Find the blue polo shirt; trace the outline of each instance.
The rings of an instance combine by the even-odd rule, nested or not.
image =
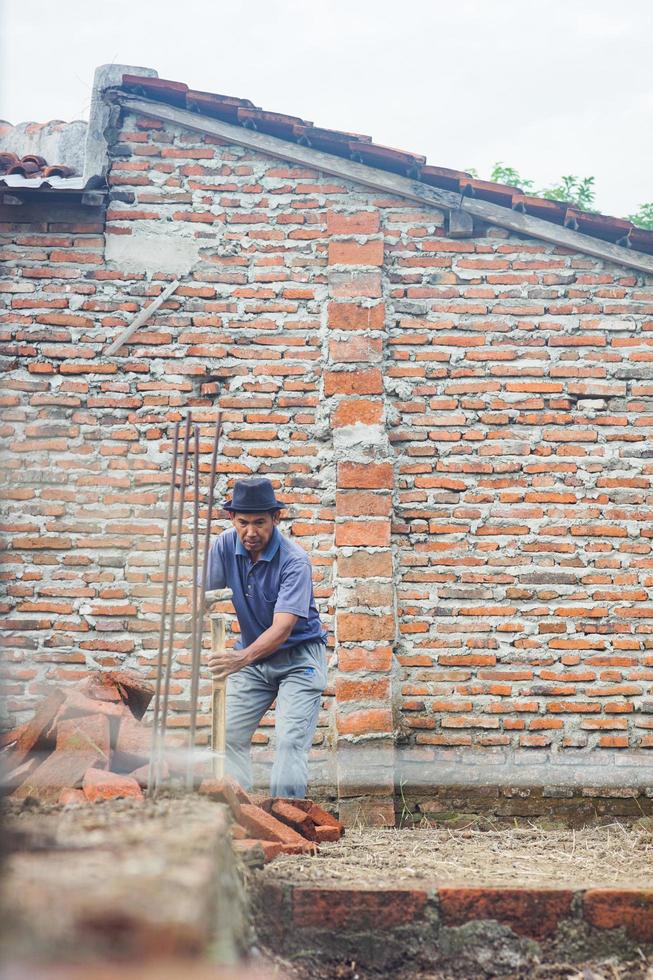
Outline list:
[[[288,650],[307,641],[326,641],[326,632],[321,625],[313,594],[311,563],[307,555],[299,546],[286,539],[275,526],[270,541],[257,562],[253,563],[248,552],[242,544],[234,527],[227,529],[214,540],[209,553],[207,589],[232,588],[233,602],[242,634],[236,644],[237,649],[248,646],[272,625],[274,614],[280,612],[291,613],[299,617],[289,637],[277,650]]]

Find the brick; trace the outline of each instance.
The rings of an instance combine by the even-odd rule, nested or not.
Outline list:
[[[309,814],[290,803],[282,800],[274,800],[270,811],[273,816],[293,829],[304,838],[312,841],[316,840],[315,825]]]
[[[141,788],[147,788],[150,776],[150,768],[149,763],[133,770],[127,774],[138,783]],[[171,773],[165,760],[161,759],[159,762],[160,769],[159,769],[161,781],[166,781]]]
[[[370,552],[362,550],[350,556],[339,555],[337,561],[338,575],[344,578],[370,578],[377,577],[388,578],[392,576],[392,555],[389,551],[379,552]]]
[[[385,678],[376,679],[354,680],[338,677],[336,681],[336,698],[338,702],[348,701],[365,700],[387,701],[390,695],[390,681]]]
[[[142,791],[137,781],[131,777],[101,770],[94,768],[89,768],[84,775],[83,786],[84,795],[89,802],[119,798],[132,798],[140,800],[144,799]]]
[[[336,516],[341,517],[345,516],[358,517],[370,516],[389,517],[391,513],[392,503],[390,494],[364,491],[339,491],[336,495]]]
[[[393,468],[391,463],[365,463],[339,462],[337,469],[337,487],[345,489],[349,488],[362,489],[393,489]]]
[[[328,248],[328,265],[346,265],[379,266],[383,265],[383,240],[379,239],[360,244],[355,241],[330,241]]]
[[[330,210],[327,213],[327,233],[334,236],[339,235],[368,235],[378,233],[380,224],[379,211],[341,212]]]
[[[345,832],[345,826],[334,816],[315,803],[308,801],[310,806],[307,812],[310,817],[316,825],[316,827],[330,827],[339,831],[341,837]]]
[[[3,748],[16,742],[20,736],[27,728],[27,722],[1,734],[0,735],[0,748]]]
[[[344,735],[369,735],[381,733],[391,733],[393,729],[392,711],[388,708],[374,708],[344,714],[338,713],[336,720],[338,734]]]
[[[423,922],[427,901],[427,892],[418,889],[402,888],[391,889],[385,888],[341,887],[328,889],[302,886],[295,886],[293,890],[293,926],[297,929],[372,931],[378,934],[379,930],[399,927]]]
[[[122,702],[118,704],[112,702],[95,700],[86,696],[82,691],[71,688],[66,691],[65,699],[58,716],[61,720],[91,714],[100,714],[109,717],[123,717],[127,710]]]
[[[357,334],[345,340],[330,340],[329,345],[329,355],[333,363],[379,363],[382,358],[382,338]]]
[[[256,864],[257,851],[260,853],[264,863],[268,863],[275,858],[278,854],[283,853],[283,846],[280,842],[276,842],[263,839],[258,839],[247,838],[233,840],[232,845],[235,851],[243,855],[251,861],[253,857]]]
[[[140,720],[145,713],[155,693],[153,686],[133,671],[119,670],[94,674],[95,688],[101,684],[105,686],[115,686],[122,701],[128,706],[134,717]]]
[[[392,664],[392,648],[388,646],[381,646],[371,650],[360,648],[348,648],[341,645],[338,650],[338,669],[343,672],[367,670],[376,671],[389,671]]]
[[[96,768],[108,768],[110,756],[110,737],[109,718],[104,715],[96,714],[66,720],[58,721],[56,733],[56,751],[82,751],[92,745],[97,751],[97,757]]]
[[[337,631],[339,640],[343,642],[359,642],[365,640],[394,640],[396,627],[394,615],[383,615],[359,613],[339,612],[337,616]]]
[[[76,788],[80,783],[86,771],[100,761],[98,751],[89,744],[88,748],[82,751],[56,751],[50,754],[41,765],[11,794],[14,799],[22,799],[33,797],[45,803],[56,803],[63,788]]]
[[[336,525],[335,534],[335,542],[337,546],[387,547],[390,543],[390,520],[375,519],[357,521],[342,521]]]
[[[344,330],[380,330],[384,329],[385,313],[385,307],[383,303],[378,303],[371,305],[363,305],[358,303],[342,302],[329,302],[327,312],[329,328]]]
[[[304,845],[305,841],[303,837],[290,827],[278,820],[261,808],[250,804],[241,804],[240,824],[254,837],[273,841],[288,845]]]
[[[362,395],[381,394],[383,390],[383,378],[380,370],[373,368],[368,370],[344,371],[326,371],[324,375],[324,389],[327,396],[337,395]]]
[[[505,886],[499,887],[485,887],[438,887],[438,894],[440,911],[443,923],[448,926],[459,926],[471,921],[492,920],[510,928],[519,935],[539,940],[554,934],[560,922],[570,915],[574,892],[568,889],[547,889]]]
[[[583,897],[583,917],[592,926],[599,929],[617,929],[623,927],[627,935],[636,942],[647,943],[653,942],[653,892],[649,889],[591,889],[586,891]]]
[[[228,777],[220,779],[204,779],[201,783],[199,789],[199,793],[215,801],[224,803],[230,808],[235,820],[240,822],[241,816],[241,805],[237,793],[239,788],[235,781]]]
[[[18,732],[16,740],[8,755],[7,761],[8,767],[13,769],[22,763],[30,752],[34,749],[51,727],[64,701],[64,693],[58,689],[52,692],[39,706],[33,718],[24,725]]]
[[[152,729],[145,726],[130,715],[125,715],[120,720],[111,763],[111,767],[123,772],[128,772],[148,762],[150,757],[152,745]]]
[[[85,804],[88,802],[82,790],[80,789],[66,788],[61,791],[58,799],[58,803],[65,806],[68,805],[78,805]]]
[[[383,422],[384,412],[383,403],[379,400],[360,398],[352,398],[339,401],[331,413],[331,424],[333,428],[338,428],[361,423],[365,425],[379,425]]]
[[[339,829],[332,826],[317,826],[315,829],[315,839],[318,843],[331,842],[337,842],[341,836]]]

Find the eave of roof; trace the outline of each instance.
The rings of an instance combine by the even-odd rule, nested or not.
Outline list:
[[[120,91],[145,98],[154,103],[171,106],[273,137],[277,140],[313,149],[379,170],[396,174],[428,186],[459,195],[460,203],[470,211],[469,200],[494,204],[505,211],[518,212],[576,232],[581,236],[610,243],[627,253],[619,258],[614,254],[611,260],[652,272],[653,266],[628,260],[627,254],[630,249],[653,256],[653,231],[641,229],[625,219],[580,210],[567,202],[554,201],[526,194],[518,187],[480,180],[465,172],[429,165],[421,155],[376,144],[367,136],[316,127],[313,123],[294,116],[267,111],[255,106],[250,100],[192,90],[184,83],[165,79],[124,74]],[[499,214],[490,219],[502,225]]]
[[[523,212],[522,208],[511,208],[476,197],[466,197],[460,193],[427,184],[422,180],[402,176],[393,169],[383,169],[309,147],[304,144],[266,134],[248,125],[228,123],[215,116],[209,116],[173,105],[169,102],[136,96],[127,92],[124,86],[114,91],[114,96],[125,108],[137,113],[167,120],[193,130],[218,136],[226,140],[289,161],[294,162],[404,198],[460,214],[461,203],[467,215],[498,226],[506,228],[524,236],[538,238],[570,249],[649,274],[653,274],[653,256],[646,254]],[[175,99],[178,103],[181,97],[176,89]],[[147,78],[147,82],[162,80]],[[229,109],[233,117],[233,104]],[[492,185],[500,189],[504,185]]]

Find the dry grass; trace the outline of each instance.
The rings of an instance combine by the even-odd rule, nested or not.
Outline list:
[[[421,881],[470,885],[531,885],[575,887],[653,886],[653,830],[615,823],[576,830],[545,830],[532,826],[485,831],[436,829],[395,830],[389,829],[350,829],[340,842],[322,845],[318,858],[280,856],[261,873],[277,880],[342,884],[356,883],[374,885],[414,884]]]

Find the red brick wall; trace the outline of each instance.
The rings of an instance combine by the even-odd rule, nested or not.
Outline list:
[[[447,240],[443,215],[154,121],[127,117],[115,153],[106,236],[137,236],[154,227],[169,240],[199,243],[198,263],[174,296],[115,358],[101,352],[172,275],[147,275],[105,261],[98,227],[48,223],[2,224],[3,257],[15,277],[0,284],[5,369],[3,427],[7,551],[4,557],[7,707],[12,715],[27,711],[44,681],[72,679],[90,666],[122,664],[153,674],[161,584],[162,536],[172,423],[190,407],[203,426],[201,452],[205,483],[216,406],[226,421],[217,489],[221,497],[232,479],[253,473],[270,475],[289,504],[287,529],[312,556],[320,612],[337,635],[337,659],[315,742],[320,778],[333,779],[326,750],[336,737],[392,744],[394,733],[423,746],[641,748],[653,743],[651,688],[653,673],[651,537],[653,292],[636,273],[580,255],[482,227],[472,240]],[[173,690],[173,725],[188,723],[188,656],[181,638]],[[182,624],[187,626],[190,538],[184,538]],[[257,735],[265,759],[271,715]]]

